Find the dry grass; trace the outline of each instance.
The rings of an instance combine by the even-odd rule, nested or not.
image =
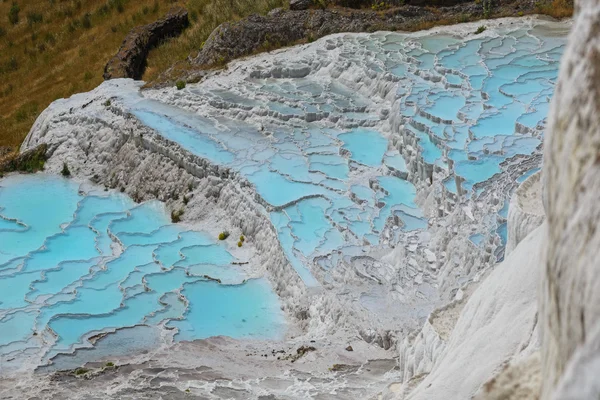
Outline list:
[[[573,0],[541,0],[536,3],[536,11],[542,14],[548,15],[557,18],[564,18],[572,16],[574,7]]]
[[[186,7],[190,13],[191,27],[178,38],[168,41],[150,53],[145,79],[153,79],[176,61],[185,60],[190,53],[197,52],[214,28],[223,22],[237,20],[255,12],[264,13],[283,4],[284,0],[88,0],[15,0],[19,7],[19,22],[14,26],[9,20],[9,12],[13,4],[12,0],[0,0],[0,145],[15,148],[21,143],[38,115],[54,100],[92,89],[102,82],[103,69],[106,62],[116,51],[129,30],[135,26],[149,23],[166,13],[171,6],[178,3]]]
[[[171,4],[150,0],[16,0],[20,8],[19,21],[16,25],[10,24],[8,16],[13,1],[0,0],[0,146],[16,147],[21,143],[39,113],[56,99],[70,96],[74,93],[90,90],[102,82],[103,67],[110,56],[115,53],[127,32],[134,26],[150,22],[167,11]]]

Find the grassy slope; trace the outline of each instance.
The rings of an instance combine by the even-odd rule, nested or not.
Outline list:
[[[13,2],[0,0],[0,70],[0,146],[18,146],[41,111],[52,101],[79,92],[90,90],[102,82],[103,67],[110,56],[115,53],[127,32],[134,26],[151,22],[167,10],[169,6],[163,2],[127,0],[29,0],[17,0],[20,10],[18,24],[12,25],[9,21],[8,14]]]
[[[116,52],[124,37],[132,27],[148,23],[165,14],[172,5],[178,3],[186,7],[190,13],[191,27],[179,37],[166,42],[150,53],[144,80],[151,81],[176,61],[185,60],[189,54],[195,55],[214,28],[224,21],[234,21],[253,13],[265,13],[274,8],[287,4],[287,0],[15,0],[20,9],[18,23],[14,26],[9,20],[9,12],[13,0],[0,0],[0,159],[2,155],[2,146],[17,148],[41,111],[56,99],[70,96],[74,93],[90,90],[101,83],[103,68],[107,60]],[[568,0],[539,0],[539,11],[559,17],[568,16],[572,9]]]
[[[103,69],[106,62],[117,50],[128,31],[135,26],[151,22],[165,14],[172,5],[179,3],[188,7],[193,25],[179,38],[166,43],[150,55],[148,72],[145,78],[153,78],[176,60],[183,60],[195,49],[199,49],[212,30],[222,22],[241,18],[253,12],[265,12],[272,8],[282,5],[283,0],[191,0],[187,1],[143,0],[15,0],[20,9],[19,22],[15,25],[11,24],[8,17],[12,1],[0,0],[0,146],[18,147],[38,115],[54,100],[92,89],[102,82]]]

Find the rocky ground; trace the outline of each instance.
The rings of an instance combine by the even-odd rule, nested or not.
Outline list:
[[[535,2],[530,0],[522,1],[503,0],[494,2],[492,8],[484,9],[486,2],[458,1],[453,0],[432,4],[416,1],[397,3],[386,3],[386,7],[371,10],[348,8],[349,4],[364,7],[366,2],[336,2],[332,8],[321,9],[309,1],[300,2],[292,9],[274,9],[266,16],[254,15],[236,22],[222,24],[214,30],[198,53],[190,55],[188,62],[176,64],[150,86],[162,86],[172,83],[178,79],[194,82],[206,75],[206,70],[215,67],[220,67],[234,59],[256,53],[305,42],[310,42],[327,35],[344,32],[407,31],[423,30],[438,25],[445,25],[477,20],[484,18],[523,15],[539,11]]]
[[[175,7],[168,12],[165,16],[157,21],[150,24],[136,27],[127,35],[116,55],[110,59],[105,67],[103,77],[105,79],[126,78],[141,79],[146,66],[146,59],[148,52],[162,41],[166,40],[181,33],[189,24],[187,11],[180,7]]]

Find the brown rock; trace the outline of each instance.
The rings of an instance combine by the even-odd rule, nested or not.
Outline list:
[[[179,35],[189,24],[187,10],[180,7],[174,7],[169,11],[165,17],[153,23],[132,29],[123,42],[117,54],[111,58],[105,67],[103,76],[105,80],[120,78],[127,78],[140,79],[146,66],[146,58],[149,51],[161,41],[166,38]]]

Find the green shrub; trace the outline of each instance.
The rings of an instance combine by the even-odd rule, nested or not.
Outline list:
[[[107,100],[102,104],[106,107],[110,107],[111,105],[111,100],[109,99]]]
[[[61,171],[61,174],[65,177],[70,177],[71,175],[71,173],[66,162],[63,162],[63,167]]]
[[[176,86],[178,90],[181,90],[185,88],[186,86],[186,85],[185,81],[179,80],[176,82]]]
[[[43,22],[43,15],[40,13],[33,12],[29,12],[27,15],[27,21],[29,25],[33,25],[34,24]]]
[[[84,75],[84,79],[85,81],[89,81],[93,78],[93,74],[89,71],[86,71]]]
[[[107,362],[106,365],[106,367],[113,367],[114,365],[114,363],[112,362]]]
[[[50,45],[54,45],[56,42],[56,38],[53,34],[48,32],[49,33],[46,33],[44,37],[44,41]]]
[[[224,240],[228,238],[230,234],[228,231],[224,231],[220,233],[218,237],[219,240]]]
[[[19,64],[17,60],[14,56],[12,56],[4,63],[0,64],[0,74],[10,72],[17,71],[19,68]]]
[[[242,241],[238,241],[237,245],[238,247],[242,247],[243,243]]]
[[[239,239],[241,242],[245,242],[245,238],[244,235],[241,235]]]
[[[84,29],[90,29],[92,26],[91,18],[91,14],[90,13],[86,13],[82,18],[81,25]]]
[[[475,34],[480,34],[486,30],[487,28],[488,27],[481,25],[483,26],[479,26],[475,32]]]
[[[182,209],[178,210],[173,210],[171,213],[171,219],[172,223],[177,223],[181,221],[181,217],[184,213],[184,210]]]
[[[19,15],[20,9],[19,5],[15,2],[13,2],[9,11],[8,17],[9,21],[12,25],[16,25],[19,21]]]
[[[0,37],[2,37],[6,35],[6,30],[2,27],[0,25]]]
[[[90,371],[89,370],[85,368],[79,368],[75,370],[75,374],[77,375],[81,375],[86,373]]]
[[[29,150],[11,159],[3,165],[4,172],[18,171],[30,173],[43,170],[46,159],[47,144],[42,144],[35,148],[36,149]]]
[[[492,9],[493,5],[492,4],[492,0],[483,0],[483,14],[484,18],[488,19],[491,15],[492,13]]]

